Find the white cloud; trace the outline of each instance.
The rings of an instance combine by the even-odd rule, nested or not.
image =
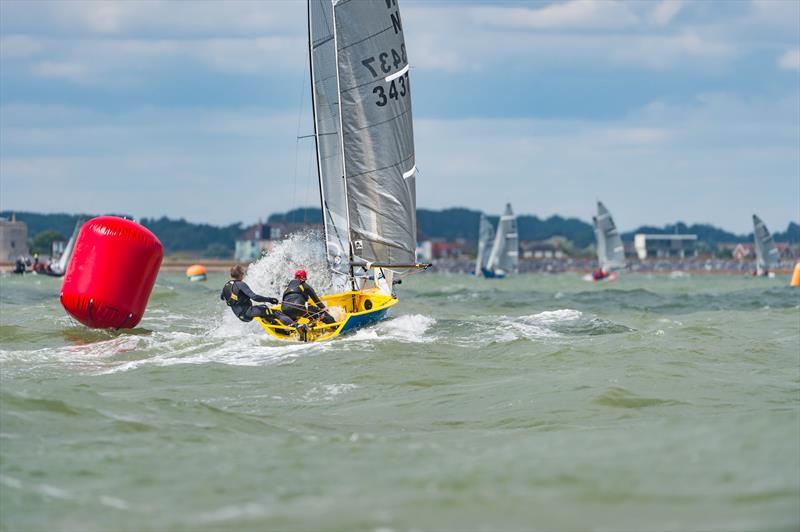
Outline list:
[[[314,166],[305,163],[312,160],[313,142],[300,141],[300,164],[295,176],[296,115],[270,112],[260,108],[245,108],[237,110],[142,108],[122,113],[109,113],[57,106],[7,105],[0,108],[2,119],[0,134],[0,208],[57,212],[123,212],[138,216],[182,216],[192,220],[221,224],[241,220],[249,223],[270,213],[313,203],[318,196]],[[219,208],[220,192],[233,187],[245,191],[254,201],[237,204],[237,209]]]
[[[41,0],[34,2],[26,0],[3,0],[3,11],[7,24],[15,26],[15,33],[75,35],[94,35],[127,37],[149,35],[158,35],[170,37],[201,36],[213,35],[220,36],[283,34],[305,31],[305,3],[291,0],[275,1],[227,0],[223,2],[215,1],[184,1],[156,0],[141,1],[119,0]]]
[[[797,213],[797,176],[800,171],[796,117],[800,111],[794,93],[783,98],[743,98],[727,94],[706,94],[685,105],[655,102],[621,118],[601,121],[515,118],[416,119],[417,163],[422,172],[417,184],[419,207],[439,208],[460,205],[496,212],[510,199],[518,212],[547,216],[555,213],[588,219],[595,197],[606,198],[613,189],[615,218],[625,230],[643,223],[710,221],[741,232],[748,231],[750,211],[768,211],[779,228]],[[250,222],[269,213],[315,203],[318,196],[312,154],[313,142],[296,141],[297,116],[254,108],[237,110],[142,108],[122,114],[59,107],[27,106],[3,106],[0,136],[0,194],[1,208],[36,210],[125,212],[139,216],[178,216],[220,224],[239,220]],[[218,208],[219,193],[236,183],[254,200],[232,211]],[[295,146],[300,144],[299,165],[295,174]]]
[[[788,50],[781,55],[778,60],[778,65],[781,69],[790,70],[800,70],[800,48],[797,48]]]
[[[0,37],[0,59],[12,59],[27,58],[35,55],[43,50],[44,46],[39,40],[23,35],[9,35]]]
[[[633,3],[613,0],[571,0],[566,2],[548,5],[540,8],[510,7],[480,7],[470,8],[468,12],[472,20],[478,24],[504,28],[568,29],[581,28],[621,28],[630,27],[639,23],[639,17],[632,9]]]
[[[127,86],[146,83],[148,79],[164,74],[163,70],[171,65],[182,66],[195,65],[213,72],[270,75],[275,69],[297,71],[305,68],[306,53],[304,40],[278,36],[261,37],[165,39],[92,39],[29,38],[24,41],[24,48],[38,52],[29,65],[31,73],[39,77],[50,79],[58,78],[74,83],[107,86]]]
[[[669,24],[680,11],[683,6],[682,0],[662,0],[654,9],[652,13],[652,21],[659,26],[665,26]]]
[[[606,130],[603,136],[613,144],[620,146],[629,145],[633,146],[638,145],[651,145],[661,143],[669,138],[669,133],[661,129],[652,127],[630,127],[628,128],[611,128]]]
[[[612,197],[615,217],[624,230],[646,223],[661,224],[681,219],[688,222],[711,222],[741,232],[749,231],[749,215],[754,209],[770,213],[778,228],[796,218],[800,156],[796,148],[800,140],[794,119],[800,111],[796,97],[747,99],[725,94],[706,94],[686,106],[655,102],[619,120],[601,121],[509,119],[417,120],[417,163],[423,174],[417,183],[420,206],[437,208],[462,205],[497,213],[506,201],[512,200],[516,211],[544,216],[559,214],[589,218],[593,199]]]
[[[665,26],[677,13],[680,5],[670,1],[666,5],[644,2],[581,2],[554,5],[539,9],[512,6],[468,7],[459,10],[416,4],[405,9],[407,44],[414,66],[428,70],[459,71],[486,71],[512,68],[516,70],[531,68],[540,65],[549,66],[604,67],[658,70],[716,66],[728,63],[742,53],[741,46],[713,26],[683,23]],[[613,14],[608,16],[580,18],[594,10]],[[551,10],[560,15],[541,18],[541,12]],[[587,22],[585,27],[569,27],[582,21]]]
[[[78,63],[45,61],[33,65],[32,70],[35,75],[45,78],[56,79],[62,79],[77,83],[85,83],[90,81],[89,70],[86,65]]]

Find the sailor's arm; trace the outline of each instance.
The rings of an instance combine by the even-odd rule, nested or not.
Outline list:
[[[264,302],[272,304],[277,304],[278,300],[274,298],[259,295],[252,291],[248,285],[241,281],[238,287],[241,292],[249,298],[254,301],[259,302]]]
[[[305,283],[304,283],[307,296],[313,300],[316,306],[324,309],[325,305],[320,299],[317,295],[312,287]]]

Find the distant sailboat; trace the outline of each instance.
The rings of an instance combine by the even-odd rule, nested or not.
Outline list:
[[[479,225],[478,246],[475,268],[475,275],[481,275],[483,270],[486,268],[492,248],[492,244],[494,237],[494,228],[488,218],[481,212]]]
[[[76,223],[73,232],[66,245],[63,252],[57,261],[48,265],[48,267],[36,273],[52,276],[59,277],[64,276],[71,257],[73,252],[77,236],[83,224],[83,221],[79,219]]]
[[[591,275],[591,280],[600,280],[615,277],[615,271],[625,268],[624,246],[610,212],[599,200],[597,206],[597,214],[593,219],[599,269]]]
[[[430,265],[416,263],[416,168],[411,107],[409,67],[402,24],[396,1],[386,2],[308,0],[309,55],[317,165],[328,265],[348,291],[321,297],[336,319],[334,324],[310,323],[305,331],[257,319],[268,333],[280,339],[311,341],[328,339],[382,319],[396,302],[393,277],[398,269],[425,269]]]
[[[510,204],[507,203],[505,211],[499,220],[492,249],[487,262],[486,267],[482,269],[482,274],[487,278],[502,278],[510,274],[517,273],[518,269],[518,237],[516,216],[514,215]]]
[[[752,218],[754,227],[754,239],[757,261],[755,275],[760,276],[770,276],[770,268],[779,263],[779,252],[775,244],[772,236],[764,223],[755,213]]]

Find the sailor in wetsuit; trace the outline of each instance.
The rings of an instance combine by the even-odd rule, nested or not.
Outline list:
[[[288,316],[295,320],[305,316],[312,321],[321,320],[326,324],[331,324],[336,321],[329,313],[325,311],[325,305],[319,298],[311,286],[306,283],[307,275],[305,271],[301,269],[296,271],[292,280],[283,294],[281,307]],[[310,303],[306,305],[309,300],[314,302],[315,306]]]
[[[293,319],[282,313],[265,305],[253,305],[252,301],[274,304],[279,303],[276,298],[261,296],[253,292],[247,284],[243,282],[244,270],[242,266],[236,265],[230,269],[231,278],[223,288],[220,298],[224,300],[239,319],[245,322],[249,322],[256,317],[261,317],[271,324],[297,327],[298,325]]]

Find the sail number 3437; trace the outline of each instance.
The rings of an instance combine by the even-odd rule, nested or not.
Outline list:
[[[362,60],[362,64],[367,68],[371,75],[375,78],[379,77],[378,68],[384,74],[389,74],[393,69],[399,69],[401,65],[405,64],[407,60],[405,45],[401,44],[399,53],[394,49],[379,54]],[[391,80],[387,90],[383,85],[374,86],[373,91],[377,98],[375,104],[380,107],[385,106],[389,99],[398,99],[407,95],[409,91],[409,76],[407,71],[404,75]]]

